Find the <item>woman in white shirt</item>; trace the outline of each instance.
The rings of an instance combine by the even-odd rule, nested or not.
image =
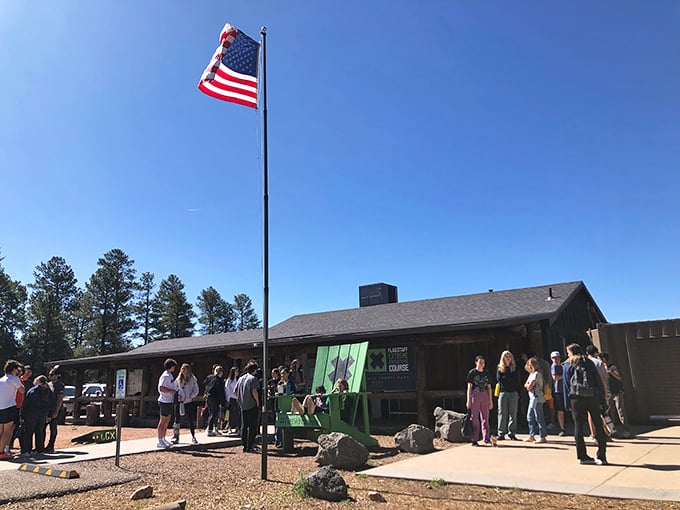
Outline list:
[[[192,438],[192,444],[198,444],[195,434],[197,411],[197,404],[195,400],[199,393],[199,386],[196,378],[193,373],[189,364],[185,363],[180,367],[180,372],[175,382],[177,386],[179,403],[175,412],[175,421],[173,429],[174,434],[172,442],[175,443],[179,441],[179,434],[181,417],[186,414]]]
[[[229,412],[228,425],[229,432],[240,432],[241,425],[240,420],[240,408],[236,396],[236,388],[239,377],[239,371],[238,367],[234,366],[229,370],[229,375],[225,383],[226,399]]]

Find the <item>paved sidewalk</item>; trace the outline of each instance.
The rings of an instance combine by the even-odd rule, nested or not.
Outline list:
[[[373,476],[429,481],[440,478],[451,483],[523,489],[558,493],[577,494],[615,498],[680,501],[680,426],[672,426],[642,433],[630,440],[618,440],[608,444],[607,456],[610,466],[578,465],[573,438],[548,436],[549,442],[545,444],[533,444],[508,440],[500,442],[498,447],[473,447],[467,444],[367,470],[362,473]],[[594,456],[597,447],[587,442],[589,455]]]
[[[110,443],[75,445],[70,448],[57,450],[54,454],[44,454],[31,459],[15,459],[7,461],[0,461],[0,471],[17,470],[21,464],[26,463],[41,465],[52,465],[69,463],[115,457],[116,451],[116,441]],[[197,438],[200,444],[196,445],[191,444],[191,434],[180,435],[180,442],[171,449],[202,449],[206,447],[217,448],[233,446],[241,444],[240,436],[220,436],[208,437],[205,433],[197,432]],[[120,445],[120,456],[155,451],[164,451],[156,447],[157,438],[146,438],[126,441],[123,436]]]

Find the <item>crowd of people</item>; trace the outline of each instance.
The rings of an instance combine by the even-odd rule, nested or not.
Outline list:
[[[227,376],[223,365],[213,364],[212,372],[202,381],[203,394],[189,364],[183,364],[176,375],[178,363],[169,357],[164,364],[164,370],[158,381],[159,422],[157,428],[158,448],[168,448],[179,441],[181,419],[186,416],[194,445],[199,442],[195,434],[198,398],[201,394],[206,403],[201,414],[206,423],[206,435],[210,437],[226,434],[241,435],[244,452],[257,452],[256,438],[260,430],[260,416],[261,404],[265,398],[270,415],[279,411],[276,395],[298,395],[306,393],[307,382],[299,360],[293,359],[289,365],[273,368],[269,381],[264,386],[262,371],[255,360],[248,361],[241,371],[236,365],[230,368]],[[313,414],[317,412],[326,412],[325,388],[317,387],[315,395],[309,395],[301,401],[294,399],[294,412]],[[276,447],[281,447],[281,437],[277,429],[274,439]],[[165,438],[172,422],[173,435],[169,441]],[[343,380],[339,380],[338,387],[343,388]],[[266,396],[262,394],[264,388],[268,391]],[[347,385],[344,380],[344,392]]]
[[[519,367],[511,351],[503,351],[498,362],[494,380],[486,366],[486,360],[482,355],[475,357],[475,367],[469,371],[466,379],[467,387],[466,407],[470,412],[472,420],[472,434],[470,441],[472,446],[491,445],[493,440],[518,440],[517,429],[519,408],[524,396],[522,392],[526,392],[526,419],[528,427],[528,435],[523,441],[531,443],[547,443],[548,429],[558,430],[558,436],[565,436],[565,412],[570,411],[573,421],[577,458],[580,463],[607,464],[605,443],[613,437],[630,438],[630,430],[626,414],[622,380],[618,368],[610,362],[607,354],[599,352],[596,346],[590,344],[584,351],[578,343],[566,346],[567,358],[563,363],[561,355],[558,351],[551,352],[552,365],[540,358],[523,354],[524,365]],[[595,459],[587,455],[585,443],[585,430],[589,430],[591,440],[596,442],[598,447]],[[494,397],[497,397],[497,433],[493,436],[489,419],[490,412],[494,407]],[[551,424],[546,426],[546,415],[550,417]]]
[[[4,363],[4,376],[0,378],[0,460],[12,459],[18,454],[12,450],[18,439],[20,448],[19,457],[26,457],[36,454],[45,454],[54,453],[58,429],[57,423],[64,396],[64,385],[61,379],[62,374],[59,365],[54,366],[47,374],[34,377],[30,365],[24,365],[16,360],[10,359]]]

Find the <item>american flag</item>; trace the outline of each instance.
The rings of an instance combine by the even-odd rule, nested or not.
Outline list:
[[[259,48],[259,43],[255,41],[239,30],[227,23],[222,30],[220,36],[220,44],[217,48],[208,66],[205,70],[199,82],[198,88],[206,94],[221,100],[232,102],[255,108],[257,108],[257,83]]]

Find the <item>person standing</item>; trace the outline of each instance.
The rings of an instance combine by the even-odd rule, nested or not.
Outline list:
[[[501,355],[497,368],[496,379],[499,386],[498,405],[498,440],[504,440],[506,432],[510,439],[517,440],[516,432],[517,424],[517,415],[519,399],[520,381],[514,357],[512,353],[506,350]]]
[[[55,365],[50,371],[48,375],[50,381],[49,385],[53,392],[56,400],[54,409],[48,417],[49,421],[48,425],[50,430],[49,439],[48,443],[45,449],[46,453],[54,453],[55,449],[55,444],[58,432],[58,417],[63,404],[65,386],[61,379],[62,375],[61,370],[59,365]]]
[[[17,360],[9,359],[4,366],[4,376],[0,378],[0,460],[5,459],[10,459],[13,457],[9,451],[9,445],[14,429],[15,421],[18,421],[18,410],[16,406],[16,396],[17,392],[24,392],[24,386],[19,377],[21,370],[21,365]]]
[[[589,413],[590,440],[596,441],[596,435],[594,425],[594,421],[601,421],[605,432],[605,437],[610,440],[609,435],[610,431],[607,429],[604,416],[606,412],[606,407],[610,394],[607,381],[607,372],[605,367],[599,356],[599,350],[595,345],[591,344],[586,347],[587,357],[592,361],[596,368],[600,377],[604,391],[604,395],[599,412],[596,414]]]
[[[475,368],[471,369],[468,374],[466,379],[467,385],[467,396],[466,407],[471,411],[473,428],[473,433],[471,439],[471,446],[479,446],[478,441],[483,440],[485,445],[491,445],[491,438],[489,422],[489,412],[493,407],[491,383],[489,372],[485,368],[485,358],[480,355],[475,358]]]
[[[237,385],[236,392],[238,403],[241,409],[241,435],[244,452],[251,452],[256,453],[255,441],[258,425],[258,417],[260,404],[258,386],[258,381],[256,374],[259,368],[257,363],[250,363],[245,368],[246,374],[239,378]]]
[[[226,394],[225,396],[229,412],[228,425],[228,432],[237,432],[240,436],[241,418],[241,414],[235,392],[239,377],[239,370],[237,366],[232,366],[226,381]]]
[[[307,385],[303,370],[301,369],[301,365],[299,359],[293,359],[290,364],[290,368],[289,377],[295,386],[296,392],[298,394],[306,394],[306,385]]]
[[[622,378],[616,365],[610,363],[608,353],[600,353],[599,356],[603,363],[608,375],[609,400],[608,403],[609,412],[613,422],[618,421],[621,431],[612,431],[617,438],[622,438],[627,439],[631,437],[630,430],[625,405],[623,386]]]
[[[606,438],[601,418],[594,421],[598,447],[596,460],[587,455],[583,432],[588,419],[588,413],[594,416],[599,416],[601,402],[605,397],[605,389],[596,367],[590,359],[585,356],[580,345],[575,343],[567,346],[568,360],[564,373],[566,380],[564,386],[565,393],[570,400],[574,425],[574,434],[576,445],[577,458],[580,464],[591,464],[606,465]]]
[[[45,446],[45,425],[49,416],[54,413],[53,408],[56,403],[55,397],[47,382],[47,377],[40,375],[35,380],[35,384],[33,384],[26,394],[20,413],[20,418],[23,424],[23,429],[21,441],[21,456],[29,456],[32,451],[43,454]],[[35,437],[35,444],[33,441]]]
[[[205,388],[206,402],[209,413],[209,418],[206,430],[207,436],[215,436],[219,434],[219,419],[220,409],[223,413],[226,408],[226,388],[224,376],[224,368],[220,365],[216,365],[213,370],[213,374],[209,375],[205,381]]]
[[[562,437],[566,435],[565,429],[564,398],[564,387],[563,368],[561,364],[561,354],[557,351],[553,351],[551,354],[552,365],[551,366],[551,376],[553,383],[553,409],[560,429],[558,436]]]
[[[159,407],[159,422],[157,428],[157,435],[158,439],[157,448],[169,448],[173,445],[165,439],[166,434],[173,411],[174,397],[177,392],[177,388],[173,376],[177,366],[177,362],[171,358],[167,358],[164,363],[164,371],[159,378],[158,383],[158,389],[159,395],[158,399]]]
[[[545,401],[543,392],[544,380],[539,361],[537,358],[533,357],[526,362],[525,369],[529,374],[524,386],[528,393],[529,401],[527,415],[527,419],[529,430],[529,437],[524,440],[528,442],[546,443],[547,430],[544,417],[544,410],[543,405]],[[536,438],[537,433],[539,437]]]
[[[179,402],[174,411],[175,416],[175,420],[173,428],[173,437],[171,442],[175,444],[179,441],[179,436],[181,417],[186,415],[188,422],[193,444],[198,444],[195,434],[196,418],[197,416],[195,399],[199,393],[199,386],[196,378],[192,372],[191,367],[188,363],[184,363],[181,367],[176,382],[178,402]]]

